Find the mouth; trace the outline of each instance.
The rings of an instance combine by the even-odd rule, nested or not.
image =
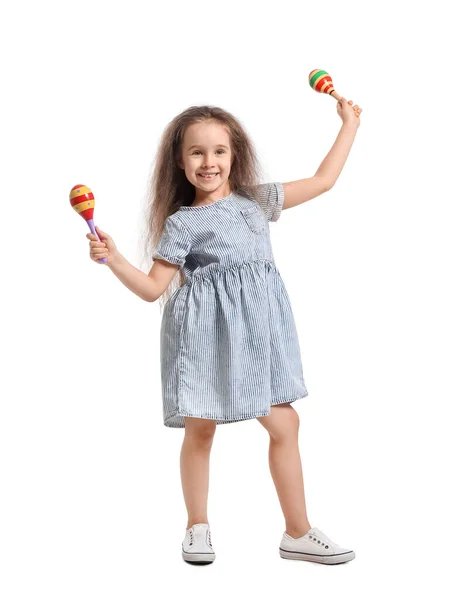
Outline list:
[[[215,177],[219,175],[219,173],[212,173],[210,174],[198,174],[198,176],[205,180],[211,180],[215,178]]]

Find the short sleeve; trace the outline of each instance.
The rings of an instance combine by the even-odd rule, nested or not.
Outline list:
[[[153,261],[159,258],[182,267],[185,263],[186,257],[190,251],[191,247],[191,239],[189,234],[180,221],[176,216],[170,215],[166,220],[161,237],[152,255]]]
[[[277,221],[280,217],[284,201],[284,189],[282,183],[276,182],[272,183],[267,183],[259,185],[256,189],[258,202],[262,208],[269,221]]]

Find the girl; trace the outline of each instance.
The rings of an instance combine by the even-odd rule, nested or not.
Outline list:
[[[291,403],[308,395],[303,376],[299,344],[289,298],[273,257],[268,223],[277,221],[282,210],[301,204],[329,190],[335,183],[345,163],[360,123],[361,108],[342,97],[336,107],[343,124],[335,143],[313,177],[287,183],[260,183],[260,168],[253,145],[238,120],[228,112],[212,106],[191,107],[174,118],[164,132],[157,155],[152,181],[148,219],[147,246],[151,251],[153,266],[147,274],[130,265],[117,249],[112,237],[96,227],[101,240],[89,233],[91,259],[100,264],[106,264],[124,285],[144,300],[151,302],[161,298],[164,308],[160,335],[164,425],[185,430],[180,459],[182,485],[188,518],[181,554],[187,562],[210,563],[215,559],[207,513],[210,450],[217,425],[256,418],[270,435],[269,465],[285,519],[285,529],[279,548],[281,557],[332,564],[349,561],[355,557],[354,552],[339,546],[308,522],[298,441],[299,418]],[[107,264],[98,262],[107,256]]]

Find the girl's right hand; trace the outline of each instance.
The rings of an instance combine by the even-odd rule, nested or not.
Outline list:
[[[348,124],[352,124],[359,128],[360,122],[360,115],[362,110],[357,104],[353,106],[352,100],[347,100],[342,96],[337,103],[337,110],[338,114],[342,120],[344,125]]]
[[[90,258],[94,261],[100,264],[105,264],[109,265],[114,262],[119,254],[116,246],[111,236],[106,233],[96,226],[95,228],[101,241],[99,241],[97,237],[91,233],[89,233],[85,236],[90,240]],[[107,263],[100,263],[100,258],[107,257]]]

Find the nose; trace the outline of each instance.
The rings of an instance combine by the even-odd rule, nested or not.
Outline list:
[[[204,168],[211,168],[213,165],[214,167],[214,159],[208,154],[206,154],[205,157],[204,164]]]

